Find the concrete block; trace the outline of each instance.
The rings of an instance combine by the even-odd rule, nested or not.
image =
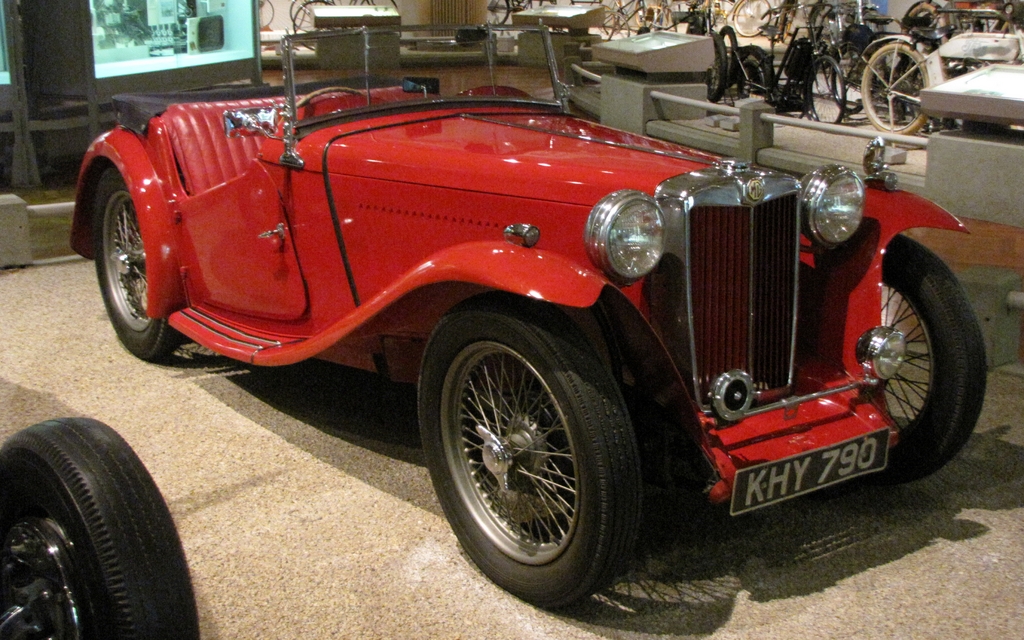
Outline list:
[[[1024,167],[1024,132],[1010,130],[1004,134],[987,134],[958,131],[937,132],[929,138],[925,187],[928,197],[958,216],[1020,227],[1024,227],[1024,200],[1018,180],[1011,179],[1013,175],[1019,175],[1020,167]]]
[[[967,268],[956,275],[964,287],[981,327],[985,342],[987,359],[989,368],[1010,364],[1017,363],[1020,341],[1022,312],[1013,309],[1007,304],[1008,294],[1022,290],[1022,281],[1020,275],[1009,269],[984,266]]]
[[[696,108],[656,101],[650,97],[650,93],[655,90],[683,97],[698,99],[706,99],[706,85],[702,83],[668,84],[639,77],[606,74],[602,76],[601,97],[601,123],[613,127],[640,134],[645,133],[647,121],[656,120],[698,119],[705,115],[706,111]]]
[[[26,203],[18,196],[4,193],[0,198],[0,267],[23,266],[32,263],[31,247],[29,237],[28,214]]]

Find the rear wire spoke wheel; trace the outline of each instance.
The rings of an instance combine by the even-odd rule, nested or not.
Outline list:
[[[166,319],[154,319],[147,316],[148,284],[146,265],[146,254],[134,203],[121,175],[114,169],[108,169],[97,182],[93,208],[94,224],[94,250],[96,269],[102,295],[108,315],[119,339],[128,351],[143,360],[158,361],[168,357],[183,341],[183,336],[168,325]]]
[[[192,587],[184,554],[169,511],[150,475],[126,442],[109,427],[94,420],[78,418],[42,422],[13,435],[0,450],[0,557],[3,636],[28,640],[59,638],[63,640],[191,640],[199,638],[198,620]]]
[[[865,113],[873,125],[879,130],[908,135],[914,134],[922,128],[927,121],[927,116],[922,111],[920,105],[920,91],[928,86],[924,70],[924,55],[904,43],[892,43],[879,48],[871,57],[864,70],[861,82],[862,101]]]
[[[714,53],[713,65],[709,68],[706,75],[707,93],[707,100],[711,102],[719,102],[724,95],[728,85],[729,67],[729,58],[724,39],[718,32],[711,31],[710,35],[713,41]]]
[[[982,406],[986,383],[985,346],[979,326],[967,297],[955,276],[941,260],[925,247],[904,236],[896,236],[889,244],[883,262],[882,324],[903,332],[907,343],[907,358],[897,375],[884,384],[884,402],[899,434],[899,443],[890,453],[889,466],[882,477],[890,481],[903,482],[927,476],[942,467],[964,446],[973,430]]]
[[[639,524],[641,483],[636,441],[619,388],[599,358],[562,313],[550,308],[528,308],[491,302],[460,307],[440,322],[425,349],[419,389],[420,419],[424,451],[438,498],[460,543],[479,568],[498,585],[530,603],[546,608],[571,604],[610,584],[628,565]]]
[[[829,55],[815,57],[812,66],[812,75],[808,84],[807,111],[812,119],[828,123],[838,124],[844,119],[847,99],[847,93],[846,84],[839,63]]]

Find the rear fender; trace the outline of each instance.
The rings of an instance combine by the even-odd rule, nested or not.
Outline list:
[[[95,183],[105,170],[112,167],[118,171],[125,181],[135,206],[145,249],[148,291],[147,312],[151,317],[162,318],[185,306],[186,300],[179,276],[178,237],[175,223],[174,202],[173,185],[167,185],[154,165],[154,160],[138,136],[121,128],[115,128],[93,142],[86,154],[79,175],[71,237],[71,246],[78,254],[91,259],[95,258],[93,230],[95,216],[100,214],[94,210]],[[151,126],[149,134],[151,138],[161,136],[160,126]],[[156,161],[162,164],[172,160],[157,154]],[[163,167],[165,176],[168,167]]]
[[[808,276],[810,287],[802,287],[801,312],[806,327],[844,327],[843,332],[825,331],[809,337],[811,350],[837,362],[841,361],[847,371],[859,375],[862,369],[855,356],[855,344],[863,333],[880,323],[882,264],[886,248],[894,236],[909,229],[923,227],[962,232],[968,231],[952,214],[928,200],[906,191],[887,192],[868,188],[864,222],[852,242],[836,249],[815,254],[804,262],[813,265],[813,273]]]

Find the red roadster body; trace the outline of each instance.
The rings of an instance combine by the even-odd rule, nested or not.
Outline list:
[[[624,566],[638,528],[642,479],[700,481],[711,499],[739,514],[867,473],[905,481],[933,472],[953,457],[972,432],[984,392],[984,350],[977,324],[954,276],[933,254],[899,233],[914,226],[962,230],[952,215],[920,197],[889,187],[877,163],[867,163],[868,182],[835,165],[797,178],[595,124],[571,115],[556,65],[518,64],[515,54],[497,54],[495,30],[469,30],[435,39],[367,29],[305,38],[370,43],[352,50],[392,49],[396,77],[362,61],[325,77],[325,52],[305,86],[297,68],[304,36],[285,38],[285,87],[181,96],[118,97],[120,125],[93,143],[81,170],[72,245],[94,260],[112,324],[128,350],[145,359],[164,359],[187,337],[226,356],[264,366],[322,358],[418,384],[423,445],[439,499],[462,544],[481,569],[508,591],[545,607],[571,603],[608,583]]]

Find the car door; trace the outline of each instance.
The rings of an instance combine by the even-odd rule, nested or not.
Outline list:
[[[188,248],[183,257],[183,275],[191,306],[224,310],[270,320],[295,320],[306,314],[308,302],[305,284],[292,239],[287,212],[276,184],[262,163],[254,162],[244,174],[204,193],[184,200],[179,206],[185,244]]]

